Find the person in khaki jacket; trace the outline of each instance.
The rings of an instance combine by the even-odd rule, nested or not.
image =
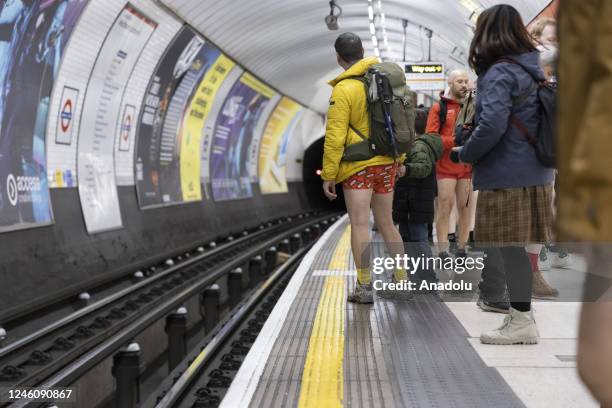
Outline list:
[[[375,222],[392,256],[404,255],[402,239],[392,220],[393,194],[396,174],[405,172],[405,167],[398,165],[393,157],[378,155],[366,160],[356,161],[341,161],[346,146],[361,142],[361,138],[354,129],[369,137],[369,126],[368,103],[364,85],[360,80],[353,78],[365,75],[370,67],[380,62],[377,57],[364,57],[364,50],[360,38],[352,33],[342,33],[335,42],[338,63],[345,71],[329,83],[333,88],[328,110],[322,173],[324,195],[331,200],[337,199],[336,184],[342,183],[343,190],[351,226],[351,247],[358,274],[357,286],[347,300],[358,303],[373,303],[373,290],[369,265],[369,255],[368,251],[370,206],[374,215]],[[406,270],[399,269],[394,272],[394,279],[398,282],[408,280]],[[394,291],[388,295],[401,299],[408,299],[410,295],[409,291]]]
[[[577,358],[579,374],[596,399],[605,407],[612,407],[612,274],[612,172],[610,168],[610,159],[612,152],[612,140],[610,136],[610,117],[612,113],[608,101],[612,91],[612,48],[610,44],[612,37],[612,2],[604,0],[562,1],[559,16],[560,59],[558,68],[559,88],[557,158],[559,171],[558,180],[557,241],[584,241],[589,268],[585,289],[595,286],[606,291],[599,299],[587,298],[582,307]]]

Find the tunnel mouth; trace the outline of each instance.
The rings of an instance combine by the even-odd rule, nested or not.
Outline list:
[[[320,174],[322,166],[324,147],[324,136],[314,142],[305,150],[303,164],[303,183],[310,207],[314,209],[328,211],[346,211],[346,206],[344,200],[343,192],[341,186],[337,186],[338,199],[330,202],[324,195],[322,189],[322,180]]]

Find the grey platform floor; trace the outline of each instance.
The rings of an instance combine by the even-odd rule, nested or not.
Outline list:
[[[374,306],[346,304],[343,373],[344,391],[342,405],[349,407],[520,407],[524,406],[495,368],[488,367],[469,343],[467,332],[446,305],[431,295],[416,295],[414,300],[407,302],[389,301],[376,298]],[[251,407],[293,407],[298,405],[301,384],[312,328],[325,279],[324,271],[345,228],[339,228],[316,257],[287,315],[285,323],[274,345],[263,374],[251,401]],[[353,272],[346,274],[346,295],[356,280]]]

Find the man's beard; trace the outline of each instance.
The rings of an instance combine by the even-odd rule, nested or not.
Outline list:
[[[463,92],[461,91],[457,92],[453,92],[453,96],[458,100],[462,100],[465,99],[468,93],[468,91]]]

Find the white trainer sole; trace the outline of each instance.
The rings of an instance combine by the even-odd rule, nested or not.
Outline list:
[[[481,336],[480,339],[482,344],[501,345],[531,345],[539,343],[537,337],[518,340],[502,339],[498,339],[488,338]]]

